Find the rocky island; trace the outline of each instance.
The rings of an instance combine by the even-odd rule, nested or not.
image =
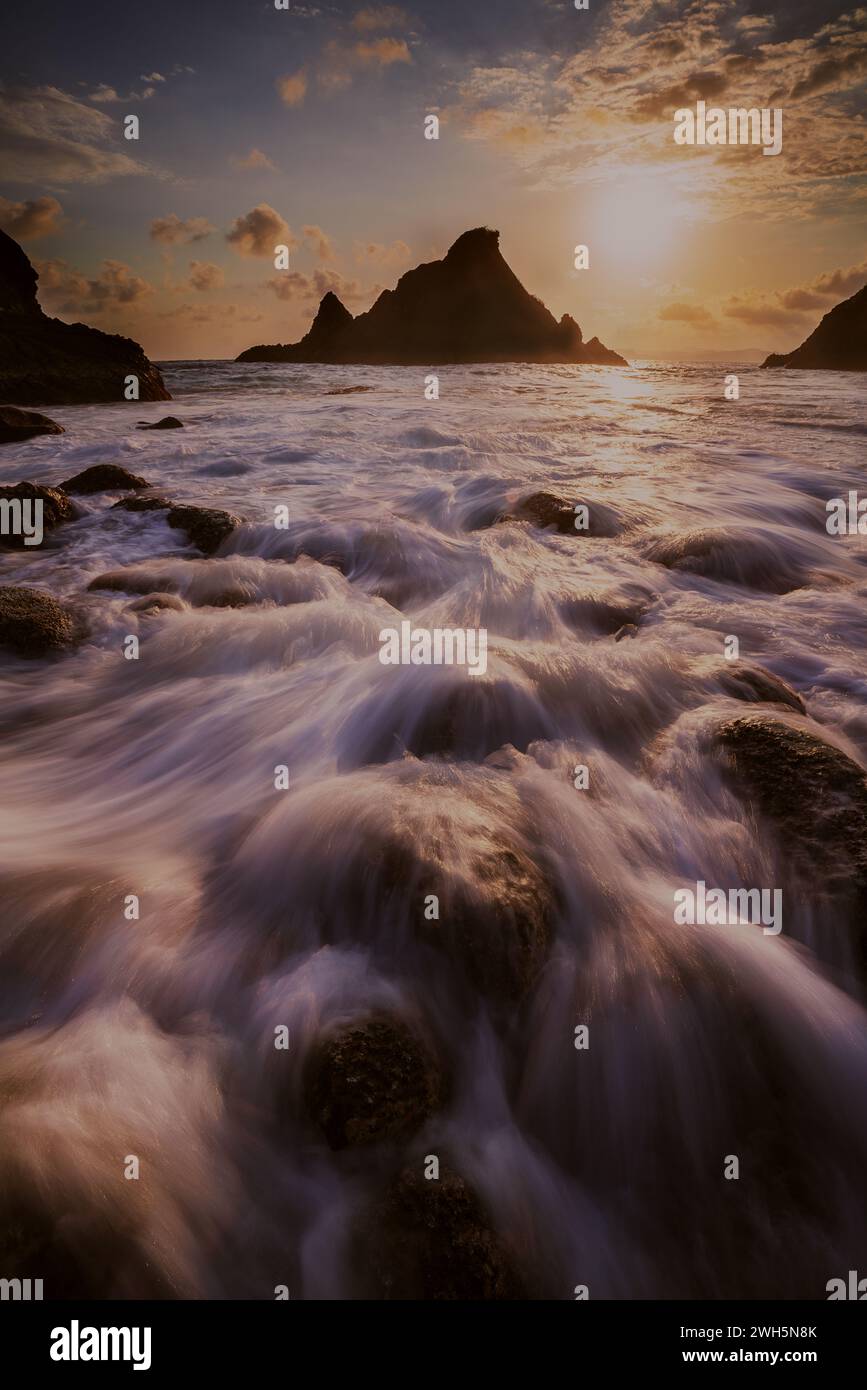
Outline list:
[[[69,324],[45,314],[37,301],[38,274],[19,244],[0,230],[0,403],[7,405],[45,405],[123,401],[126,376],[133,375],[139,379],[139,400],[171,400],[159,370],[150,362],[139,345],[131,339],[107,333],[81,323]]]
[[[593,338],[585,343],[580,327],[567,313],[558,322],[541,301],[527,293],[499,251],[499,232],[479,227],[460,236],[442,260],[420,265],[402,276],[394,290],[384,290],[369,311],[354,318],[332,291],[324,296],[309,332],[297,343],[254,346],[241,353],[236,361],[393,365],[478,362],[523,362],[627,365],[625,359]]]
[[[770,354],[763,363],[763,367],[783,367],[818,370],[867,371],[867,284],[861,290],[829,311],[814,331],[799,347],[789,354]]]

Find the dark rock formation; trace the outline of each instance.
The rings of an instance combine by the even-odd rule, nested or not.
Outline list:
[[[741,528],[705,527],[694,531],[673,533],[652,539],[642,548],[646,558],[667,568],[700,575],[718,582],[725,582],[773,593],[787,593],[808,583],[809,572],[802,559],[790,551],[771,534],[762,532],[757,528]]]
[[[238,517],[219,509],[210,509],[188,505],[174,505],[169,512],[167,519],[170,526],[184,530],[192,543],[205,554],[213,554],[227,537],[241,524]]]
[[[867,780],[865,770],[849,756],[807,728],[799,728],[768,715],[746,715],[721,725],[716,732],[715,741],[731,785],[776,831],[790,880],[797,890],[813,899],[832,900],[842,919],[854,922],[862,968],[867,966]]]
[[[306,1066],[305,1091],[307,1111],[323,1131],[331,1148],[336,1150],[388,1139],[406,1138],[416,1131],[439,1105],[443,1091],[443,1080],[433,1059],[412,1032],[399,1020],[383,1016],[352,1023],[318,1042]]]
[[[770,354],[764,362],[763,367],[785,367],[816,370],[867,371],[867,284],[861,290],[829,311],[811,335],[793,352],[786,354]]]
[[[0,444],[19,442],[38,435],[64,433],[64,428],[46,416],[35,412],[21,410],[10,406],[0,407]]]
[[[269,361],[421,365],[425,364],[502,361],[626,365],[624,359],[594,339],[585,344],[579,327],[568,314],[558,323],[543,304],[524,289],[499,252],[499,232],[479,227],[460,236],[443,260],[424,264],[404,274],[393,291],[384,290],[370,310],[354,319],[331,291],[323,299],[309,333],[297,344],[251,347],[237,358],[242,362]]]
[[[506,1252],[493,1230],[479,1198],[459,1175],[445,1170],[438,1179],[425,1179],[421,1158],[417,1167],[404,1170],[370,1212],[358,1230],[354,1247],[355,1260],[372,1295],[384,1300],[500,1301],[522,1299],[527,1296]]]
[[[139,398],[143,400],[171,399],[160,374],[135,341],[78,323],[71,325],[45,315],[36,300],[37,274],[22,249],[6,234],[0,231],[0,399],[21,404],[45,404],[123,401],[125,377],[135,375],[139,382]]]
[[[23,481],[18,484],[0,487],[0,499],[40,500],[42,504],[42,530],[46,533],[73,519],[76,514],[75,506],[63,491],[35,484],[28,481]],[[24,535],[9,533],[0,535],[0,547],[35,549],[38,547],[24,547]]]
[[[65,493],[84,495],[99,493],[105,491],[126,490],[139,490],[148,488],[150,484],[143,478],[118,465],[110,464],[99,464],[91,467],[75,475],[60,485]]]
[[[176,417],[168,416],[155,423],[139,422],[137,428],[141,430],[162,430],[184,428],[183,422]]]
[[[49,652],[66,649],[73,645],[78,634],[76,619],[72,612],[49,594],[36,589],[3,585],[0,589],[0,646],[10,649],[23,656],[40,658]]]

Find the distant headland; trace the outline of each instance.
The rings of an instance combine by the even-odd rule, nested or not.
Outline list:
[[[572,364],[627,365],[625,359],[593,338],[585,343],[579,325],[567,314],[558,322],[541,301],[526,291],[499,251],[499,232],[479,227],[460,236],[442,260],[423,264],[401,276],[395,289],[383,291],[369,311],[354,318],[332,291],[324,296],[309,332],[297,343],[254,346],[241,353],[237,362],[282,362],[393,365],[417,365],[472,362],[531,362]]]
[[[858,292],[829,311],[811,335],[793,352],[786,354],[772,354],[762,363],[763,367],[784,367],[816,370],[867,371],[867,284]]]

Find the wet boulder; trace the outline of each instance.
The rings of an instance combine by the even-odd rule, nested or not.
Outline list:
[[[781,678],[763,668],[736,663],[723,673],[719,681],[725,693],[736,699],[749,702],[782,704],[797,713],[804,714],[806,710],[804,701],[791,686]]]
[[[113,504],[110,510],[124,510],[132,512],[143,512],[159,510],[169,510],[173,505],[170,499],[157,495],[137,496],[124,498]]]
[[[357,1227],[352,1254],[363,1284],[373,1297],[390,1301],[500,1301],[524,1299],[526,1295],[507,1250],[495,1232],[483,1204],[467,1182],[455,1172],[443,1171],[437,1179],[425,1179],[423,1161],[419,1158],[417,1166],[404,1169]]]
[[[305,1096],[308,1113],[321,1128],[331,1148],[337,1150],[385,1140],[403,1139],[413,1134],[440,1105],[443,1093],[443,1078],[435,1059],[412,1031],[397,1018],[377,1016],[347,1025],[317,1041],[308,1060],[305,1073]]]
[[[191,543],[207,555],[213,554],[241,523],[239,518],[223,510],[205,508],[189,505],[175,505],[169,511],[167,519],[170,526],[185,531]]]
[[[786,593],[803,586],[808,580],[808,570],[801,558],[786,548],[778,538],[745,528],[736,531],[718,527],[708,527],[691,531],[665,535],[652,540],[643,548],[646,558],[669,569],[698,575],[714,581],[735,584],[770,593]]]
[[[0,409],[0,444],[19,442],[41,435],[65,433],[64,427],[42,414],[3,405]]]
[[[10,502],[31,503],[28,510],[31,526],[35,518],[32,505],[37,501],[42,503],[42,534],[52,531],[61,525],[74,519],[76,512],[75,506],[65,494],[57,489],[43,486],[27,481],[23,481],[13,485],[0,487],[0,498]],[[36,546],[25,546],[24,532],[7,530],[5,534],[0,534],[0,547],[36,549]],[[22,518],[26,515],[22,509]]]
[[[529,521],[541,528],[554,528],[558,533],[571,536],[610,537],[618,534],[621,528],[615,511],[606,505],[580,498],[571,502],[541,490],[520,500],[513,513],[516,518]],[[578,505],[587,507],[586,525],[582,525],[582,518],[575,512]]]
[[[143,478],[118,465],[110,464],[99,464],[90,467],[75,475],[60,485],[64,491],[70,494],[89,495],[107,491],[147,489],[151,485]]]
[[[157,422],[152,423],[144,422],[139,422],[137,426],[138,430],[166,430],[171,429],[184,428],[183,422],[176,417],[169,416],[163,418]]]
[[[730,783],[779,833],[788,863],[820,892],[848,896],[853,892],[862,900],[867,894],[867,773],[857,762],[809,728],[797,727],[767,715],[744,716],[721,724],[714,735]]]
[[[75,613],[51,595],[37,589],[13,586],[0,586],[0,646],[26,657],[40,657],[52,652],[64,650],[73,646],[80,635],[80,629]]]

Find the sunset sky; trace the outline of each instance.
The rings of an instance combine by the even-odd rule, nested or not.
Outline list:
[[[502,251],[519,277],[558,316],[571,312],[585,332],[629,356],[694,355],[712,350],[794,348],[832,305],[867,282],[865,148],[866,11],[844,3],[591,0],[588,12],[565,0],[420,0],[399,5],[299,3],[278,11],[271,0],[149,0],[149,4],[46,0],[17,10],[0,63],[0,226],[21,241],[40,272],[40,299],[48,312],[133,336],[156,358],[233,356],[252,343],[296,340],[307,329],[322,293],[332,288],[356,314],[412,265],[441,256],[463,230],[483,224],[500,229]],[[701,148],[673,144],[673,111],[700,98],[717,105],[783,108],[783,154],[769,159],[757,147]],[[275,272],[272,248],[280,241],[291,246],[290,272]],[[440,140],[424,139],[424,119],[433,112],[441,118]],[[123,117],[140,117],[140,140],[123,139]],[[572,268],[577,243],[590,246],[590,269]]]

